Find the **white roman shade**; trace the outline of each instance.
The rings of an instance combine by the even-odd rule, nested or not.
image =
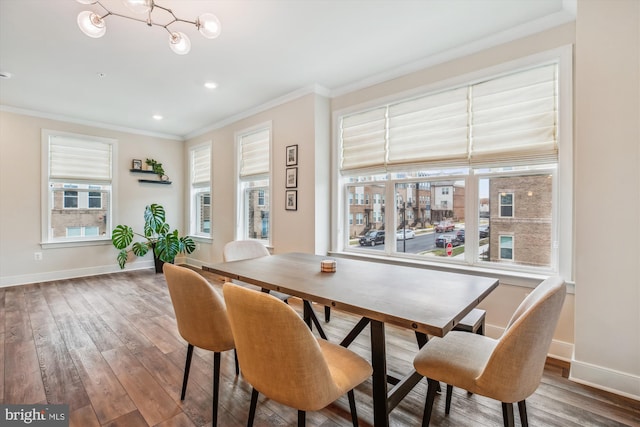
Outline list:
[[[552,163],[557,161],[557,66],[553,64],[532,69],[489,80],[472,86],[471,105],[471,125],[472,133],[471,158],[472,164],[489,164],[493,165],[527,163]]]
[[[192,185],[196,187],[201,186],[207,186],[210,184],[211,166],[211,148],[208,144],[207,146],[197,147],[192,150]]]
[[[464,87],[394,104],[389,106],[389,144],[388,165],[395,165],[413,164],[434,161],[458,161],[462,163],[467,162],[468,133],[467,88]]]
[[[341,121],[341,171],[383,171],[419,167],[454,167],[465,166],[480,167],[554,163],[558,160],[557,132],[558,102],[557,64],[549,64],[481,82],[383,106],[375,109],[344,116]]]
[[[270,130],[266,129],[260,131],[241,136],[240,141],[241,148],[240,153],[241,157],[240,162],[240,175],[242,178],[266,174],[269,172],[270,158]]]
[[[342,142],[341,159],[341,170],[345,171],[357,169],[361,169],[379,166],[384,166],[386,163],[386,114],[387,108],[383,107],[372,110],[343,117],[341,121],[341,138]]]
[[[104,142],[83,140],[83,139],[66,136],[55,135],[49,137],[49,176],[51,179],[72,180],[110,181],[112,177],[112,144]]]

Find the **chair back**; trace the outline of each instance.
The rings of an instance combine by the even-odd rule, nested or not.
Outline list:
[[[234,348],[234,342],[223,298],[206,279],[196,272],[187,268],[165,263],[163,268],[175,314],[180,335],[189,343],[197,347],[217,352],[229,350]]]
[[[303,411],[316,410],[330,404],[335,398],[337,388],[331,376],[331,372],[316,338],[295,310],[277,298],[265,293],[249,289],[230,283],[224,283],[223,292],[235,341],[240,367],[246,380],[258,391],[271,399],[283,404]]]
[[[554,276],[545,280],[532,291],[518,307],[489,359],[485,368],[477,380],[478,385],[489,392],[488,396],[506,403],[520,402],[524,400],[536,390],[540,382],[549,349],[560,315],[566,293],[566,285],[561,277]]]
[[[225,262],[257,258],[270,255],[268,250],[261,242],[254,240],[239,240],[228,242],[223,249],[223,258]]]

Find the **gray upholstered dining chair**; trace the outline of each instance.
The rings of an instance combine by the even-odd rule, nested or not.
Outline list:
[[[256,240],[248,240],[239,240],[226,243],[223,248],[223,260],[227,262],[259,258],[266,256],[270,256],[269,250],[260,242]],[[262,291],[269,293],[285,302],[287,302],[291,295],[275,291],[270,291],[263,288]]]
[[[185,399],[187,385],[194,346],[214,352],[213,369],[213,391],[212,426],[217,426],[217,414],[219,391],[221,352],[234,349],[235,345],[223,298],[206,279],[196,272],[187,268],[165,262],[163,269],[176,318],[179,333],[188,343],[181,396],[181,400]],[[236,356],[235,361],[237,376],[239,374],[238,361]]]
[[[244,378],[253,387],[249,414],[248,426],[252,426],[259,393],[274,401],[298,410],[298,426],[305,426],[306,411],[316,411],[325,407],[346,393],[348,395],[353,425],[358,425],[355,401],[354,388],[372,375],[372,367],[365,359],[348,349],[320,338],[316,338],[294,309],[271,295],[230,283],[224,283],[223,292],[236,345],[238,357]]]
[[[553,276],[540,283],[523,301],[513,315],[501,337],[496,340],[482,335],[456,331],[451,331],[442,338],[433,338],[419,351],[414,360],[414,366],[417,372],[426,377],[428,381],[428,387],[422,426],[429,426],[433,404],[440,381],[447,383],[449,388],[453,386],[462,388],[470,392],[501,401],[505,426],[514,426],[513,402],[518,402],[521,424],[528,426],[525,399],[535,392],[541,380],[548,351],[560,314],[566,294],[566,286],[561,277]],[[449,413],[449,400],[445,412]]]

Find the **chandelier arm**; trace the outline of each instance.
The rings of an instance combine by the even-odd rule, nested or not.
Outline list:
[[[167,8],[157,4],[154,1],[153,6],[154,8],[158,8],[163,10],[171,14],[174,20],[165,25],[165,27],[170,25],[175,22],[180,22],[189,23],[194,25],[197,26],[197,22],[183,19],[177,17],[170,8]]]

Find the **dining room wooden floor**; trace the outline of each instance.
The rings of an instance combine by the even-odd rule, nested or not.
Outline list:
[[[163,275],[147,270],[136,271],[12,287],[0,288],[0,402],[7,404],[69,404],[71,426],[85,427],[98,426],[211,426],[212,353],[196,348],[186,398],[182,403],[179,398],[187,345],[179,335]],[[640,426],[640,402],[571,382],[562,376],[559,368],[548,365],[539,388],[527,401],[530,426]],[[451,415],[444,416],[444,395],[436,398],[431,426],[502,426],[502,414],[499,402],[455,389]],[[223,353],[219,421],[221,427],[246,425],[251,389],[241,376],[235,376],[232,352]],[[387,363],[390,371],[405,372],[410,369],[417,349],[413,332],[387,326]],[[391,412],[390,421],[392,426],[418,426],[421,422],[426,386],[425,379]],[[260,396],[256,417],[255,426],[290,426],[296,424],[296,411]],[[343,398],[323,410],[307,414],[307,426],[351,426],[347,398]],[[361,426],[370,426],[372,422],[371,382],[367,381],[356,389],[356,400]],[[325,330],[330,339],[342,338],[358,319],[353,316],[333,310]],[[349,348],[369,359],[369,338],[366,330]],[[220,290],[222,281],[211,273],[201,273]],[[301,312],[300,300],[292,299],[291,305]],[[318,314],[322,314],[322,307],[316,307]]]

